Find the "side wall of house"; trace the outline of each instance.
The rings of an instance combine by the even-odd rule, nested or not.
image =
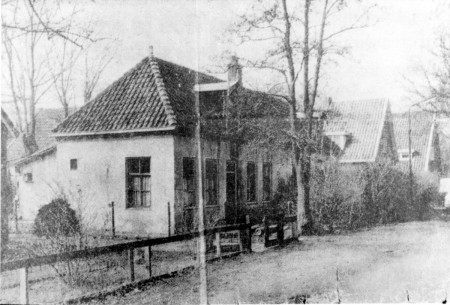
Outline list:
[[[40,207],[47,204],[53,199],[57,197],[60,190],[58,180],[58,174],[56,158],[57,158],[57,151],[26,164],[20,166],[19,171],[15,173],[17,192],[16,197],[18,206],[17,207],[17,216],[20,223],[19,228],[22,231],[26,231],[30,230]]]
[[[287,179],[292,171],[289,160],[285,159],[274,153],[256,153],[253,148],[245,147],[239,147],[237,157],[232,157],[231,148],[232,145],[228,142],[223,142],[203,140],[202,144],[203,160],[203,167],[205,170],[205,160],[210,159],[216,160],[218,165],[218,205],[212,206],[206,206],[207,225],[211,226],[215,224],[219,221],[224,222],[226,214],[225,208],[227,199],[227,183],[226,178],[227,174],[226,167],[227,161],[235,160],[236,164],[236,196],[238,208],[243,207],[254,207],[261,203],[263,199],[263,163],[268,162],[272,163],[271,182],[271,191],[272,197],[276,190],[280,178]],[[185,184],[183,180],[183,158],[192,158],[196,159],[196,146],[194,138],[184,137],[175,137],[175,214],[176,232],[184,232],[192,219],[196,217],[196,209],[189,208],[186,203],[185,188]],[[253,162],[256,166],[256,201],[252,202],[248,202],[247,197],[247,162]]]
[[[103,230],[111,229],[111,209],[107,204],[115,202],[115,224],[118,234],[130,234],[138,236],[168,236],[170,223],[170,234],[174,232],[174,224],[172,220],[169,221],[169,210],[173,211],[174,203],[174,140],[172,135],[149,135],[124,138],[111,138],[73,139],[58,142],[58,162],[59,176],[64,185],[64,190],[75,207],[81,213],[83,220],[87,226]],[[127,195],[126,158],[141,157],[150,158],[150,180],[151,202],[149,207],[126,207]],[[77,160],[77,170],[71,169],[70,163],[72,158]]]

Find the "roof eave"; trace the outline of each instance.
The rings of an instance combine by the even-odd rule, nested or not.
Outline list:
[[[173,126],[154,128],[137,129],[131,130],[107,131],[89,132],[84,132],[64,133],[60,133],[56,132],[56,133],[50,136],[58,138],[61,137],[67,137],[88,136],[106,135],[119,134],[129,134],[140,133],[157,132],[172,131],[176,129],[176,126],[172,125]]]
[[[380,128],[377,135],[377,141],[376,143],[374,155],[372,159],[375,160],[376,160],[378,154],[382,136],[385,123],[387,116],[388,108],[389,104],[389,100],[386,99],[385,101],[385,105],[383,107],[383,114],[380,126]]]
[[[31,155],[20,159],[12,163],[16,167],[20,166],[25,165],[34,161],[50,154],[52,154],[57,151],[57,147],[58,146],[54,145],[52,146],[36,152]]]
[[[344,160],[340,160],[339,163],[344,163],[348,164],[357,163],[373,163],[377,160],[373,158],[371,159],[356,159]]]
[[[429,137],[427,145],[427,150],[425,160],[424,170],[427,171],[429,170],[429,161],[431,156],[431,152],[433,143],[433,139],[436,121],[435,118],[436,118],[436,114],[433,115],[433,120],[431,125]]]

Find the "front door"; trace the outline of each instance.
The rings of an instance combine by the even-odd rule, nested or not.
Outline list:
[[[237,211],[236,202],[236,194],[237,196],[236,187],[236,161],[226,161],[226,192],[225,215],[226,221],[229,225],[236,221],[236,209]]]

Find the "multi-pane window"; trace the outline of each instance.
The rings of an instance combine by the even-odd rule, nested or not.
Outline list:
[[[264,163],[263,166],[263,199],[264,201],[268,201],[271,200],[271,188],[272,182],[271,178],[272,174],[272,164],[270,163]]]
[[[151,202],[151,182],[150,159],[149,157],[143,157],[139,158],[126,158],[127,182],[127,207],[146,207],[150,206]]]
[[[205,183],[205,204],[208,205],[217,205],[218,203],[218,169],[217,160],[209,159],[206,160],[205,169],[206,173],[205,178],[206,176]]]
[[[183,183],[184,199],[184,203],[185,207],[191,207],[195,206],[196,198],[195,175],[195,158],[183,158]]]
[[[251,162],[250,162],[248,163],[247,164],[247,201],[250,202],[255,202],[256,200],[256,167],[255,163]]]

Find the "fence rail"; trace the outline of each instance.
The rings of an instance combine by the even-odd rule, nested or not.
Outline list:
[[[52,264],[63,261],[93,257],[106,254],[120,252],[131,249],[164,244],[181,241],[189,240],[198,237],[200,233],[198,232],[192,232],[194,233],[181,234],[168,237],[154,238],[146,239],[124,243],[82,250],[61,253],[13,261],[3,262],[1,268],[1,272],[5,271],[18,269],[26,267],[32,267]],[[214,234],[218,232],[224,232],[236,230],[247,230],[250,228],[249,224],[238,224],[236,225],[232,225],[222,226],[210,229],[204,231],[205,235]]]
[[[158,238],[153,238],[134,241],[112,245],[81,250],[67,252],[12,261],[2,263],[1,268],[1,272],[15,270],[19,270],[19,279],[20,303],[24,304],[28,304],[29,300],[29,272],[30,268],[39,266],[56,264],[62,262],[74,260],[91,258],[107,254],[127,252],[128,266],[128,277],[132,285],[135,283],[135,255],[134,250],[140,248],[148,248],[148,267],[147,280],[153,278],[152,271],[152,246],[191,240],[200,236],[200,231],[190,233]],[[204,235],[214,237],[215,257],[219,258],[223,256],[222,247],[238,246],[238,252],[248,251],[252,252],[252,228],[248,215],[245,223],[221,226],[205,230]],[[293,223],[292,230],[292,237],[296,237],[295,229],[297,216],[290,216],[276,223],[276,225],[270,224],[269,220],[265,220],[265,247],[272,246],[274,241],[280,245],[284,244],[284,226],[288,223]],[[277,239],[268,244],[269,235],[273,233],[273,227],[277,233]],[[236,233],[228,233],[232,231]]]
[[[128,252],[129,278],[131,283],[135,281],[134,251],[135,249],[147,247],[149,252],[148,261],[149,259],[148,277],[152,278],[151,258],[152,246],[161,245],[176,242],[191,240],[200,236],[200,231],[189,233],[166,237],[145,239],[141,240],[94,248],[67,252],[24,259],[13,261],[3,262],[1,265],[1,272],[15,270],[19,270],[19,279],[20,303],[25,304],[29,304],[29,281],[28,276],[29,272],[29,268],[45,265],[52,265],[61,262],[79,259],[85,259],[107,254],[116,253]],[[204,235],[215,235],[216,255],[221,255],[220,244],[220,240],[222,232],[239,231],[240,252],[243,252],[242,231],[246,232],[248,242],[244,246],[246,250],[251,251],[251,226],[247,218],[247,223],[222,226],[204,230]]]

